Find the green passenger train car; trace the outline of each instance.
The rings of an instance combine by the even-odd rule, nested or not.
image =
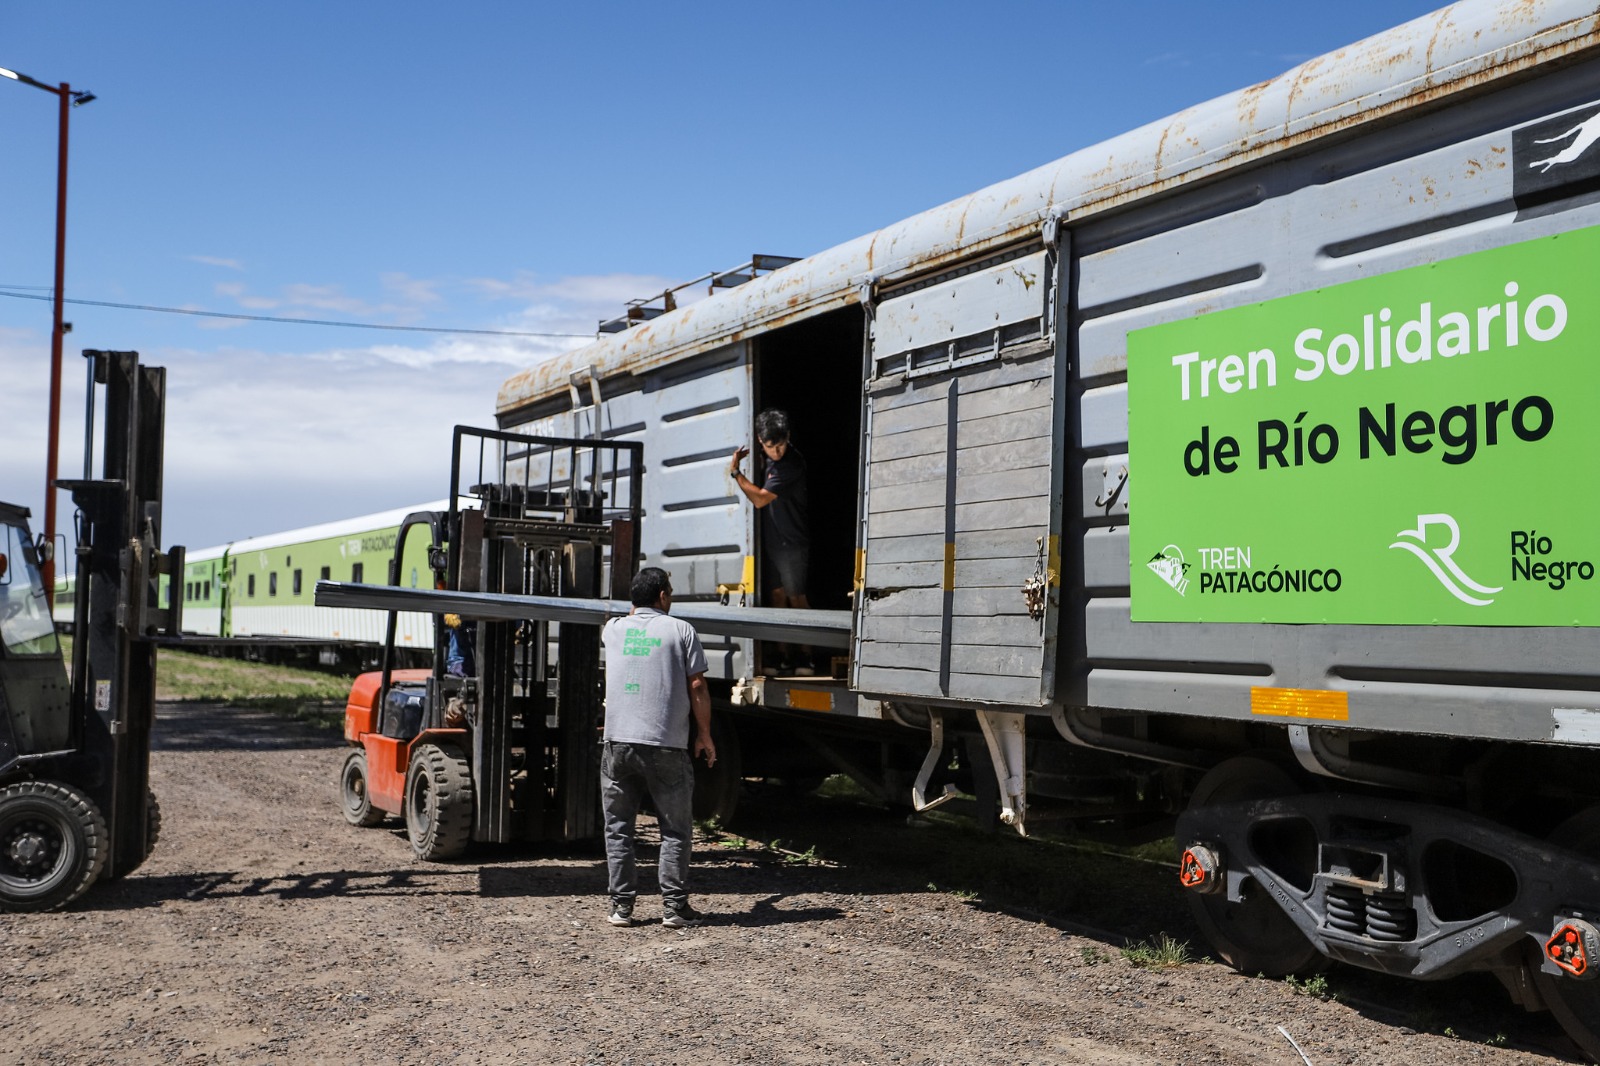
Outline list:
[[[445,501],[434,502],[229,542],[187,553],[182,584],[184,640],[197,648],[242,650],[253,657],[275,658],[315,654],[329,664],[342,656],[363,658],[383,644],[386,616],[377,612],[320,608],[313,606],[314,586],[319,579],[385,585],[399,525],[406,515],[417,511],[445,509]],[[432,616],[407,613],[398,617],[396,646],[426,656],[433,648]],[[426,587],[432,580],[427,561],[427,538],[415,537],[408,544],[399,583],[407,587]],[[73,579],[70,575],[57,581],[56,618],[70,617]]]

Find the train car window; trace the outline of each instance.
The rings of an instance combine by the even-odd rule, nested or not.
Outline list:
[[[320,580],[330,580],[331,576],[331,568],[327,566],[320,567]]]
[[[203,584],[203,596],[202,598],[208,601],[211,597],[211,580],[206,580]]]
[[[268,576],[268,597],[274,597],[277,595],[277,575],[276,571],[271,571]]]
[[[363,574],[364,568],[362,562],[357,562],[352,565],[352,577],[351,579],[353,583],[363,583]]]
[[[255,595],[255,574],[250,574],[247,578],[247,596],[253,598]]]
[[[297,597],[301,595],[302,591],[302,571],[296,568],[293,572],[292,583],[292,594]]]

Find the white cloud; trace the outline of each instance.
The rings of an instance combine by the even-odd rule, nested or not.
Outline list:
[[[186,256],[188,260],[206,265],[220,267],[236,271],[243,271],[245,268],[242,262],[236,259],[197,255]]]
[[[257,292],[240,282],[216,283],[213,288],[214,293],[231,300],[239,307],[256,312],[271,312],[282,317],[323,317],[331,315],[380,323],[416,324],[427,311],[440,309],[445,302],[440,290],[444,283],[435,280],[419,279],[400,272],[382,274],[379,282],[388,299],[373,301],[349,294],[343,285],[299,282],[281,286],[277,295]]]
[[[307,283],[296,283],[284,287],[280,306],[288,310],[310,309],[320,311],[330,311],[353,315],[370,315],[378,313],[378,309],[365,301],[345,295],[340,285],[315,285]]]
[[[486,300],[523,303],[523,307],[509,316],[505,328],[541,332],[565,332],[592,336],[598,322],[622,316],[630,300],[655,299],[678,282],[654,275],[620,273],[605,275],[577,275],[547,280],[523,273],[511,279],[491,278],[470,278],[464,283]],[[708,295],[707,288],[699,285],[674,293],[675,305],[682,307],[699,301]]]
[[[659,276],[636,274],[611,274],[607,275],[578,275],[543,281],[531,275],[519,275],[513,279],[475,278],[467,282],[488,298],[501,300],[508,299],[538,303],[555,302],[585,305],[601,304],[621,306],[629,300],[661,293],[676,282]]]
[[[195,547],[437,499],[447,492],[451,430],[457,424],[494,426],[494,401],[501,383],[518,370],[561,350],[550,344],[445,338],[426,346],[383,345],[298,355],[234,349],[146,352],[145,363],[167,367],[164,540]],[[0,393],[0,452],[10,459],[0,466],[0,498],[30,507],[41,529],[47,429],[48,342],[36,332],[0,329],[0,362],[10,382]],[[82,470],[82,373],[67,377],[63,391],[59,477],[78,477]],[[58,498],[58,531],[70,531],[70,499]]]
[[[619,315],[626,300],[666,288],[665,279],[641,275],[584,276],[543,281],[529,276],[445,283],[394,273],[381,279],[388,302],[367,303],[332,285],[286,285],[276,297],[254,292],[238,281],[218,284],[214,292],[239,306],[269,313],[306,311],[375,318],[429,310],[429,321],[443,321],[448,294],[467,289],[504,305],[495,321],[451,323],[530,332],[575,333],[576,337],[380,334],[377,341],[296,354],[229,344],[219,335],[213,344],[185,349],[145,349],[145,362],[167,367],[165,541],[196,547],[437,499],[448,491],[450,436],[455,424],[494,426],[494,400],[503,381],[524,369],[590,341],[597,319]],[[42,510],[49,338],[38,330],[0,330],[0,362],[9,383],[0,393],[0,452],[12,460],[0,465],[0,497]],[[82,368],[65,379],[60,476],[81,473]],[[202,325],[233,325],[226,320],[196,319]],[[63,496],[59,513],[70,515],[70,502]]]
[[[395,294],[403,303],[413,306],[431,305],[439,303],[442,297],[438,294],[439,282],[412,278],[407,274],[395,272],[382,275],[381,281],[385,289]]]
[[[393,346],[336,350],[305,356],[240,351],[169,354],[165,487],[167,537],[196,547],[435,499],[447,492],[451,429],[457,424],[493,426],[495,397],[501,382],[534,355],[515,362],[509,353],[484,353],[448,342],[426,350]]]

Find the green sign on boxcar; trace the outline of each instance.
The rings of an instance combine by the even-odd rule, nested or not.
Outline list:
[[[1133,620],[1473,625],[1600,625],[1600,515],[1593,474],[1600,449],[1600,230],[1593,227],[1130,333],[1128,340],[1130,484],[1137,483],[1131,522]]]

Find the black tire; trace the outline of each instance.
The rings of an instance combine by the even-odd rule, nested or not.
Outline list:
[[[1186,893],[1196,921],[1219,956],[1240,972],[1275,977],[1312,972],[1325,968],[1328,962],[1263,887],[1251,882],[1254,891],[1238,902],[1231,901],[1223,894]],[[1223,762],[1205,774],[1190,799],[1190,808],[1291,795],[1303,791],[1288,773],[1278,766],[1261,758],[1242,756]]]
[[[0,788],[0,909],[19,912],[42,911],[58,908],[77,898],[99,877],[108,858],[110,842],[105,820],[93,801],[71,786],[49,781],[24,781]]]
[[[344,762],[340,776],[341,809],[345,819],[352,826],[368,828],[380,825],[386,817],[385,811],[372,807],[368,782],[367,765],[364,750],[359,748],[351,751]]]
[[[147,850],[141,858],[130,866],[114,874],[103,872],[102,877],[107,880],[120,880],[139,869],[154,851],[159,839],[161,824],[161,814],[158,801],[153,791],[147,789],[146,827],[147,837]]]
[[[1591,1058],[1600,1060],[1600,982],[1546,974],[1542,969],[1543,956],[1542,943],[1547,933],[1536,940],[1529,939],[1526,965],[1533,983],[1552,1015],[1571,1039]],[[1600,857],[1600,807],[1591,807],[1566,820],[1551,833],[1549,839],[1563,847],[1591,858]]]
[[[719,826],[726,827],[732,822],[737,810],[742,790],[742,762],[738,734],[723,715],[712,716],[712,738],[717,750],[717,763],[708,768],[702,758],[694,761],[694,783],[692,799],[692,816],[696,821],[715,820]]]
[[[154,792],[151,790],[147,792],[147,837],[149,849],[147,855],[153,852],[159,840],[162,823],[162,817],[158,800]]]
[[[474,793],[469,763],[456,747],[446,745],[423,744],[413,755],[407,774],[404,809],[408,839],[418,858],[431,862],[460,856],[470,843],[473,819]]]

